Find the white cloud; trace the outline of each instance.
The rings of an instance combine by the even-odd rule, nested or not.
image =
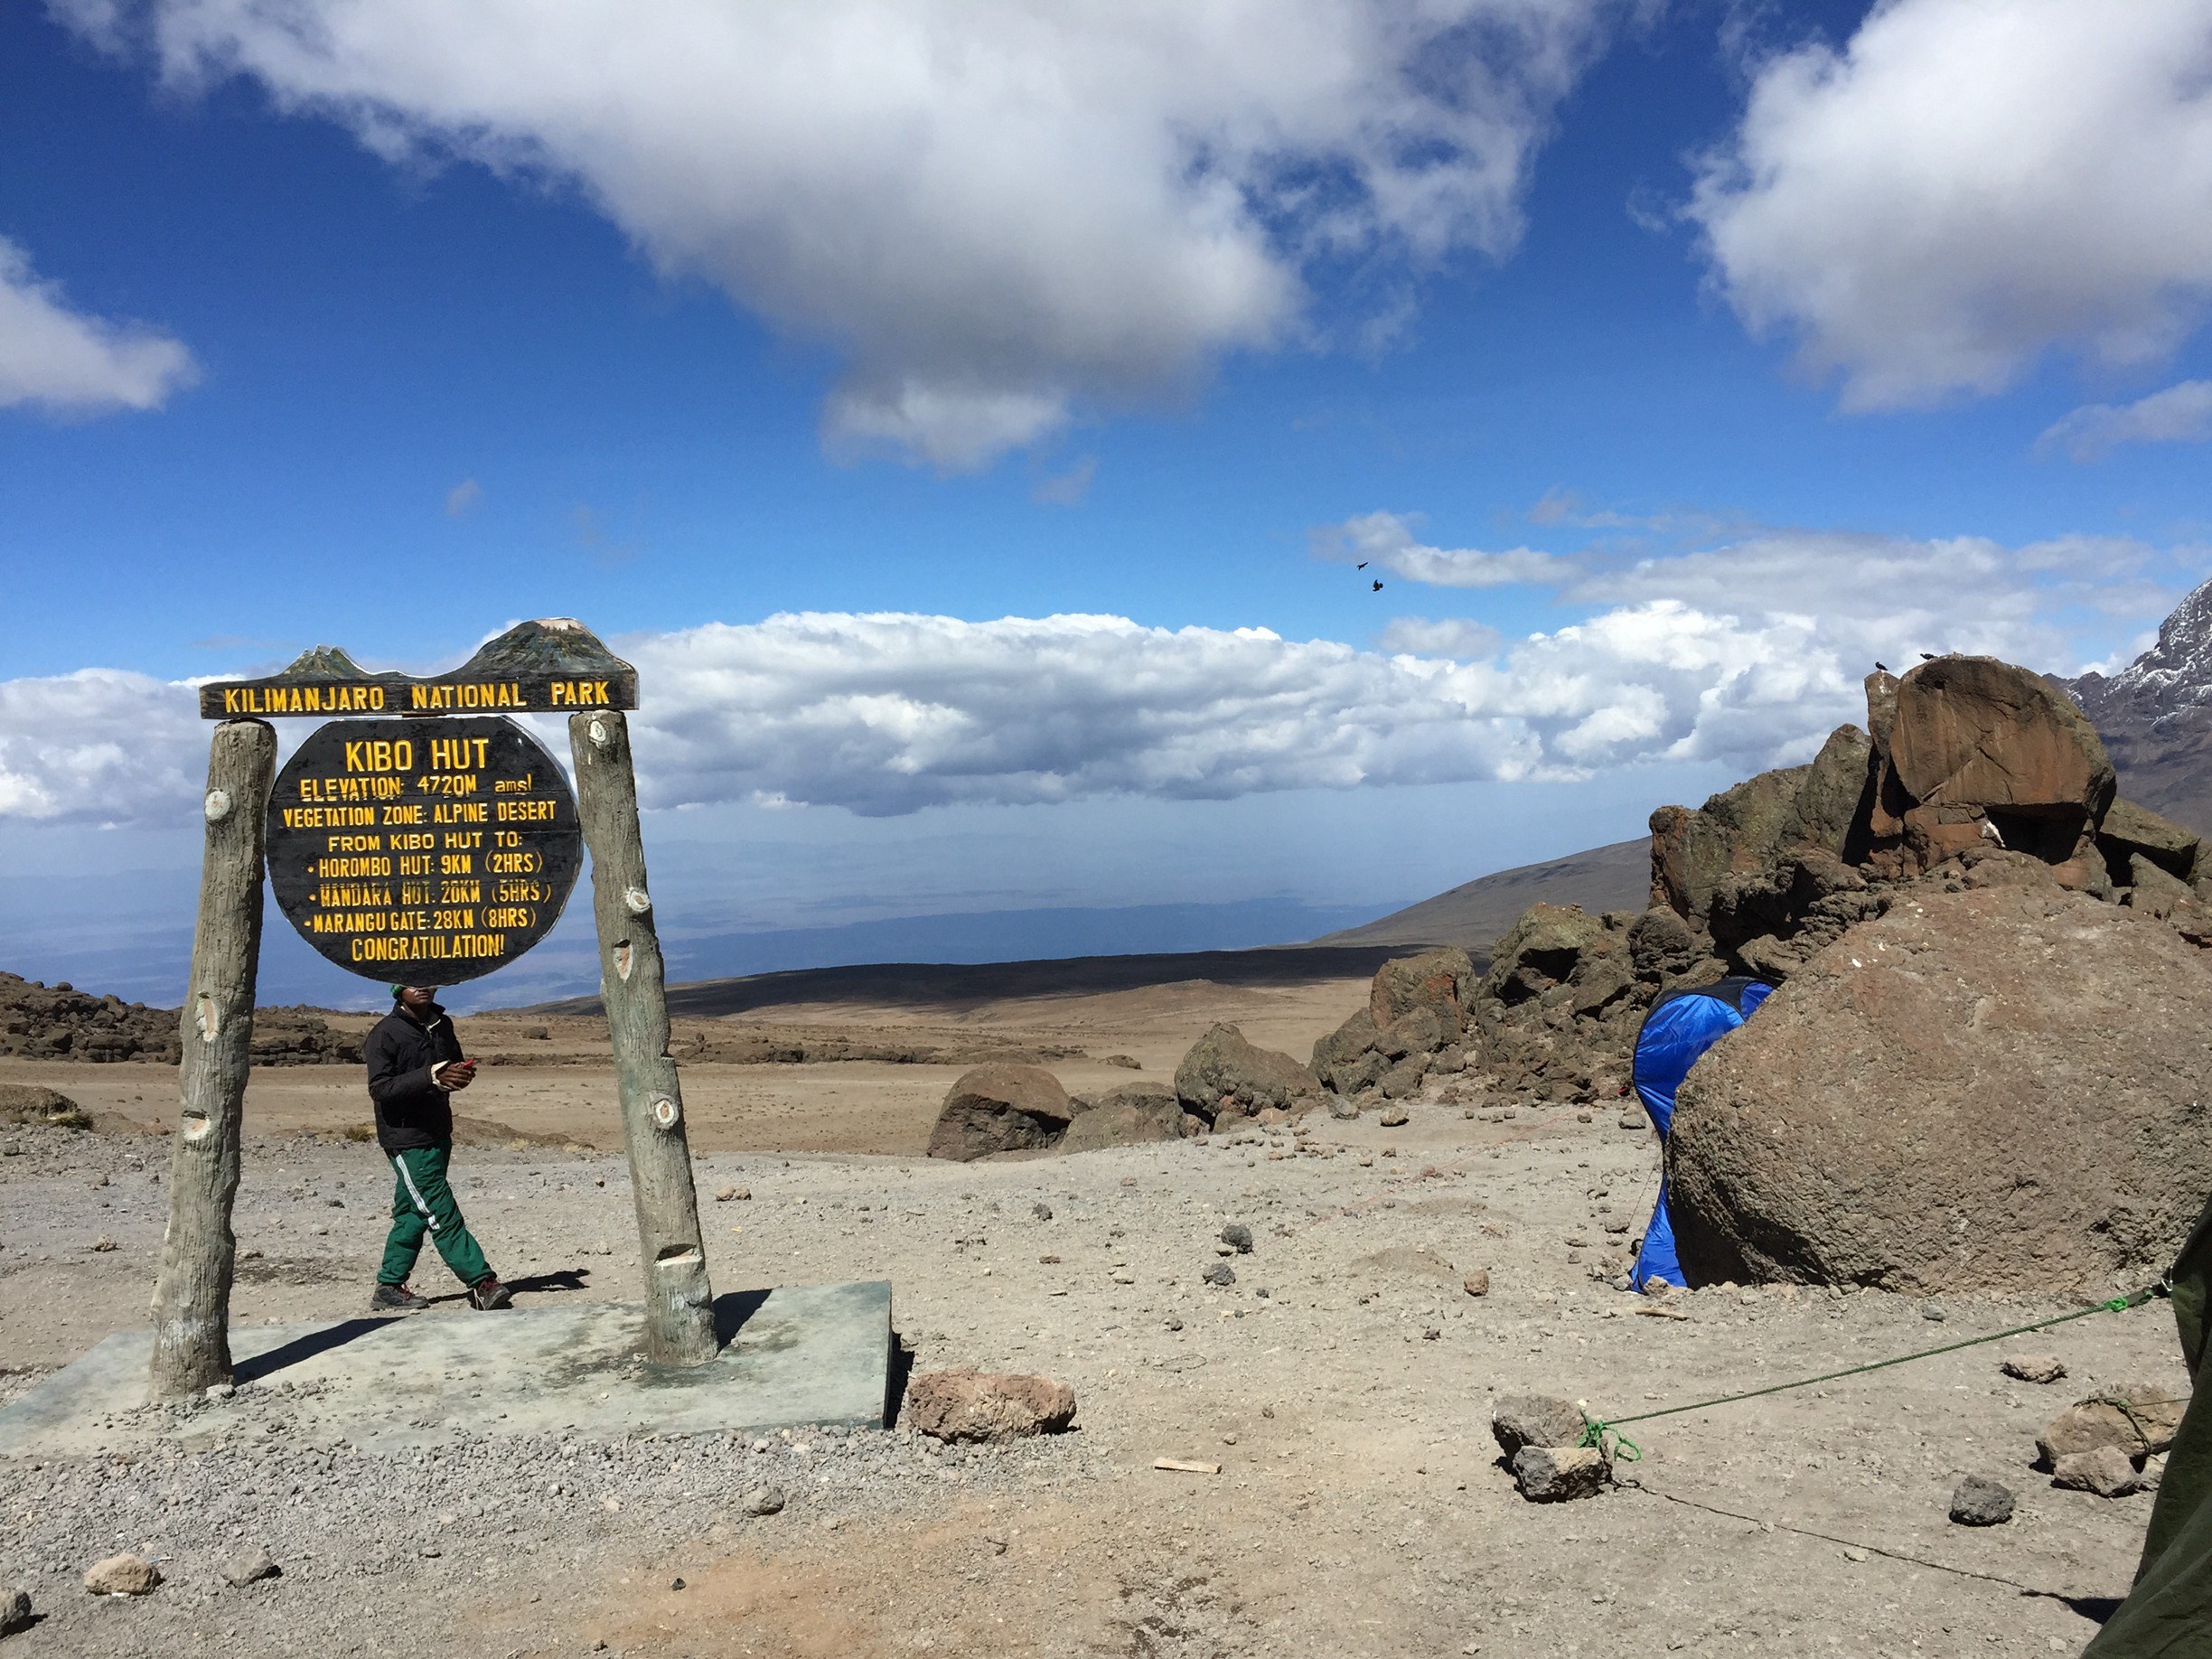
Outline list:
[[[68,820],[95,822],[194,821],[206,773],[206,740],[192,687],[124,670],[88,669],[66,675],[0,680],[0,820]]]
[[[1669,557],[1626,558],[1602,549],[1545,558],[1551,595],[1588,614],[1572,624],[1510,640],[1469,619],[1395,618],[1373,651],[1327,640],[1289,641],[1264,629],[1156,628],[1109,614],[970,620],[910,614],[792,614],[613,641],[639,669],[645,708],[634,717],[642,798],[653,808],[732,802],[897,815],[933,806],[1048,803],[1109,797],[1212,801],[1297,790],[1569,779],[1656,763],[1708,763],[1742,774],[1806,757],[1837,723],[1863,719],[1862,678],[1878,659],[1901,670],[1921,651],[1984,652],[2062,673],[2110,655],[2169,611],[2204,552],[2106,538],[2064,537],[2016,548],[1975,537],[1929,539],[1776,530]],[[1,682],[0,820],[192,822],[207,744],[191,685],[90,669],[73,675]]]
[[[481,485],[472,476],[447,491],[445,500],[445,510],[447,516],[456,518],[466,516],[481,503],[483,493]]]
[[[1421,517],[1379,511],[1354,517],[1316,532],[1313,548],[1318,556],[1340,562],[1381,568],[1413,581],[1437,586],[1476,588],[1561,580],[1574,573],[1573,563],[1558,556],[1524,548],[1495,552],[1464,548],[1448,549],[1420,543],[1415,535]]]
[[[1810,43],[1759,65],[1741,125],[1729,144],[1704,162],[1688,212],[1706,233],[1718,285],[1750,328],[1794,334],[1809,371],[1841,373],[1845,407],[1864,409],[1922,404],[1953,393],[2000,390],[2050,347],[2074,348],[2106,363],[2138,363],[2168,354],[2195,328],[2212,288],[2212,0],[1893,0],[1875,6],[1842,51]]]
[[[194,366],[189,351],[180,342],[153,330],[111,322],[69,308],[57,285],[36,278],[25,250],[0,237],[0,408],[25,405],[61,416],[159,408],[172,391],[193,379]]]
[[[2039,455],[2062,450],[2078,463],[2099,460],[2122,443],[2191,442],[2212,438],[2212,380],[2186,380],[2123,406],[2089,405],[2075,409],[2039,436],[2036,447]]]
[[[1223,351],[1269,346],[1306,327],[1304,268],[1316,257],[1421,267],[1461,248],[1499,258],[1515,244],[1529,165],[1557,104],[1598,48],[1624,0],[1100,0],[1041,7],[1026,0],[810,0],[806,5],[414,0],[52,0],[90,39],[144,42],[174,86],[251,78],[284,108],[337,119],[380,155],[459,156],[506,173],[573,184],[666,273],[703,277],[789,333],[830,345],[846,367],[823,417],[832,445],[891,444],[942,467],[970,467],[1062,427],[1073,406],[1174,396]]]
[[[1376,642],[1383,651],[1394,654],[1465,659],[1494,656],[1504,642],[1499,631],[1477,622],[1463,619],[1430,619],[1400,616],[1392,619],[1382,631]]]

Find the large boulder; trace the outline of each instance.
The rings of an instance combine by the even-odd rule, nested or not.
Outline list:
[[[1490,966],[1482,982],[1482,993],[1509,1007],[1528,1001],[1575,979],[1590,955],[1609,946],[1605,921],[1576,906],[1540,903],[1530,906],[1493,948]],[[1623,956],[1626,954],[1625,939],[1620,942]]]
[[[2142,857],[2167,873],[2185,882],[2195,879],[2200,837],[2187,828],[2126,799],[2115,799],[2106,811],[2098,830],[2098,843],[2110,865],[2122,865],[2123,869],[2114,872],[2115,879],[2127,879],[2126,865],[2132,858]]]
[[[2087,857],[2091,839],[2115,796],[2115,773],[2103,744],[2083,712],[2063,691],[2026,669],[1989,657],[1945,656],[1924,663],[1901,677],[1870,829],[1870,841],[1901,871],[1926,870],[1989,838],[2066,867],[2068,886],[2105,886],[2101,860]]]
[[[1055,1076],[1039,1066],[1011,1064],[991,1064],[973,1068],[956,1080],[945,1100],[929,1141],[928,1155],[964,1162],[999,1152],[1052,1147],[1061,1140],[1073,1114],[1072,1102]]]
[[[1256,1047],[1233,1025],[1216,1024],[1186,1054],[1176,1073],[1175,1090],[1184,1109],[1213,1124],[1252,1116],[1272,1108],[1297,1116],[1325,1103],[1326,1094],[1312,1073],[1289,1055]]]
[[[1899,1290],[2108,1289],[2157,1273],[2171,1258],[2212,1186],[2212,1141],[2202,1122],[2212,1031],[2212,968],[2172,927],[2046,882],[1945,891],[1929,883],[1812,957],[1752,1019],[1702,1058],[1682,1086],[1667,1154],[1670,1204],[1683,1263],[1694,1283],[1733,1279],[1862,1284]]]
[[[1161,1084],[1147,1082],[1122,1085],[1092,1101],[1073,1101],[1075,1114],[1057,1148],[1066,1153],[1180,1139],[1189,1120],[1174,1092]]]
[[[1466,951],[1453,945],[1411,957],[1392,959],[1377,970],[1371,984],[1368,1014],[1378,1031],[1386,1029],[1408,1015],[1423,1009],[1434,1017],[1447,1039],[1456,1038],[1465,1027],[1467,1008],[1476,974]]]

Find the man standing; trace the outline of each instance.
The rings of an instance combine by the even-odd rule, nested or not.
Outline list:
[[[447,1180],[453,1130],[449,1096],[473,1083],[475,1063],[464,1057],[452,1020],[436,999],[436,988],[393,986],[394,1010],[371,1031],[365,1046],[369,1092],[374,1103],[378,1143],[395,1168],[397,1179],[392,1223],[371,1304],[372,1311],[419,1309],[429,1302],[406,1284],[427,1233],[446,1265],[467,1288],[470,1305],[481,1311],[508,1308],[512,1294],[498,1279],[467,1227]]]

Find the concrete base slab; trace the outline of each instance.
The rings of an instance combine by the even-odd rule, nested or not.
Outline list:
[[[117,1333],[0,1413],[0,1455],[91,1454],[175,1439],[195,1445],[265,1429],[274,1416],[298,1435],[346,1439],[370,1449],[400,1449],[471,1435],[566,1434],[605,1440],[641,1432],[677,1435],[811,1424],[881,1428],[887,1419],[893,1353],[890,1284],[880,1281],[775,1289],[717,1298],[725,1345],[714,1362],[680,1371],[645,1364],[641,1306],[609,1302],[483,1314],[463,1311],[232,1328],[230,1338],[239,1390],[230,1399],[196,1399],[185,1411],[146,1403],[151,1332]]]

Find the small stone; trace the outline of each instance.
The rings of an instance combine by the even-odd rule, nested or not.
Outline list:
[[[423,1558],[429,1559],[437,1559],[442,1557],[442,1549],[436,1545],[424,1545],[418,1551],[418,1555]]]
[[[714,1195],[717,1203],[725,1203],[750,1197],[749,1191],[734,1186],[727,1186],[717,1190]]]
[[[210,1384],[204,1392],[207,1398],[211,1401],[220,1401],[230,1399],[237,1393],[236,1384],[225,1382]]]
[[[2111,1500],[2140,1489],[2143,1483],[2129,1456],[2117,1445],[2107,1445],[2060,1457],[2054,1462],[2052,1485],[2062,1488],[2085,1491]]]
[[[742,1501],[741,1509],[748,1516],[762,1517],[774,1514],[785,1508],[786,1497],[783,1488],[770,1486],[758,1488],[748,1493]]]
[[[33,1605],[28,1592],[19,1585],[0,1591],[0,1638],[30,1627],[33,1623]]]
[[[1392,1105],[1385,1108],[1380,1115],[1378,1120],[1382,1127],[1400,1127],[1410,1123],[1410,1114],[1402,1105]]]
[[[619,1513],[622,1507],[621,1499],[611,1495],[603,1500],[602,1506],[607,1513],[613,1514]]]
[[[1328,1098],[1328,1111],[1332,1119],[1342,1120],[1356,1120],[1360,1113],[1356,1104],[1340,1093],[1331,1093]]]
[[[1041,1222],[1048,1222],[1054,1219],[1054,1212],[1049,1204],[1038,1201],[1033,1206],[1032,1214],[1035,1219]]]
[[[1204,1281],[1213,1285],[1225,1287],[1236,1283],[1236,1274],[1226,1261],[1215,1261],[1205,1268],[1201,1276]]]
[[[87,1592],[100,1595],[139,1596],[148,1594],[164,1581],[158,1567],[133,1553],[124,1552],[105,1559],[93,1565],[84,1575],[83,1583]]]
[[[965,1368],[926,1373],[909,1383],[902,1417],[916,1432],[946,1441],[998,1441],[1062,1431],[1068,1427],[1077,1411],[1077,1396],[1068,1385],[1041,1375],[987,1373]]]
[[[1429,1326],[1423,1329],[1421,1336],[1424,1341],[1436,1341],[1440,1339],[1441,1332],[1439,1327]]]
[[[672,1591],[681,1591],[687,1589],[687,1582],[680,1575],[671,1579],[669,1589]]]
[[[1643,1111],[1633,1109],[1622,1111],[1617,1120],[1618,1127],[1624,1129],[1641,1130],[1648,1127],[1647,1120]]]
[[[1179,1317],[1169,1317],[1165,1322],[1165,1328],[1172,1332],[1181,1331],[1184,1327],[1184,1323]]]
[[[1249,1227],[1243,1223],[1233,1223],[1224,1226],[1219,1235],[1220,1242],[1229,1246],[1238,1253],[1251,1253],[1253,1248],[1253,1236]]]
[[[2016,1379],[2039,1384],[2055,1382],[2067,1375],[2066,1365],[2056,1354],[2015,1354],[2005,1356],[2001,1364],[2001,1373]]]
[[[1119,1285],[1133,1285],[1136,1281],[1135,1275],[1125,1269],[1114,1269],[1110,1276],[1112,1282]]]
[[[1842,1551],[1843,1557],[1848,1561],[1860,1563],[1867,1562],[1870,1558],[1869,1551],[1854,1546],[1846,1546]]]
[[[1486,1296],[1490,1289],[1490,1277],[1486,1269],[1476,1269],[1467,1273],[1463,1279],[1463,1290],[1470,1297],[1478,1298]]]
[[[2016,1502],[2014,1494],[2001,1484],[1980,1476],[1967,1475],[1955,1486],[1950,1502],[1949,1517],[1955,1523],[1971,1526],[1988,1526],[2005,1523],[2012,1518]]]
[[[109,1237],[103,1235],[95,1240],[89,1248],[96,1252],[108,1252],[118,1249],[116,1241]]]
[[[1492,1429],[1503,1453],[1510,1459],[1526,1446],[1570,1448],[1579,1442],[1587,1424],[1581,1411],[1571,1402],[1555,1397],[1535,1396],[1501,1396],[1493,1405]]]
[[[1570,1501],[1598,1495],[1609,1476],[1609,1465],[1597,1447],[1523,1445],[1512,1457],[1512,1467],[1517,1488],[1526,1500],[1539,1503]]]
[[[233,1587],[238,1588],[278,1576],[281,1570],[266,1547],[257,1543],[242,1544],[224,1559],[220,1570],[224,1580]]]
[[[1922,1305],[1919,1310],[1923,1318],[1932,1322],[1944,1322],[1947,1317],[1947,1313],[1939,1304],[1926,1303]]]

